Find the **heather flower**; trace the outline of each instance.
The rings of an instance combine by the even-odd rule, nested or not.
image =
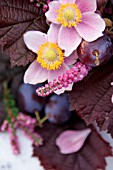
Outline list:
[[[64,74],[69,68],[69,66],[75,63],[77,58],[78,58],[76,51],[73,52],[69,57],[65,57],[64,54],[64,53],[60,47],[58,45],[58,35],[57,37],[58,31],[58,27],[56,26],[55,28],[51,27],[48,32],[47,34],[37,31],[30,31],[24,34],[24,41],[27,47],[35,53],[37,54],[37,58],[36,59],[29,67],[25,73],[24,78],[24,82],[27,83],[32,84],[36,84],[41,83],[47,80],[49,81],[47,82],[51,82],[56,79],[60,76]],[[72,88],[72,85],[70,85],[68,89],[69,90],[73,89]],[[62,93],[66,89],[63,89],[59,91]]]
[[[59,148],[61,153],[64,154],[69,154],[79,151],[82,147],[86,139],[91,132],[91,129],[87,129],[83,130],[67,130],[60,134],[56,140],[56,144]]]
[[[57,90],[55,89],[61,89],[62,91],[62,88],[65,88],[69,86],[73,83],[75,83],[82,80],[83,78],[87,76],[88,73],[91,69],[91,67],[89,67],[80,62],[78,62],[71,68],[69,69],[71,70],[67,70],[65,74],[62,75],[64,76],[59,76],[57,80],[49,83],[47,84],[44,85],[46,86],[42,86],[38,88],[37,87],[36,93],[37,91],[38,96],[46,96],[50,94],[55,91]],[[59,93],[60,95],[60,90]]]
[[[43,144],[43,140],[41,136],[37,133],[34,132],[36,131],[34,131],[37,124],[37,120],[36,119],[24,114],[20,112],[19,111],[18,116],[15,120],[15,122],[4,120],[3,124],[2,125],[0,130],[4,132],[4,131],[8,131],[10,138],[10,143],[14,154],[16,155],[20,153],[20,148],[18,138],[16,134],[16,132],[17,128],[18,128],[22,129],[26,136],[31,140],[32,140],[33,144],[37,146],[41,145]]]
[[[105,23],[103,19],[101,18],[99,14],[95,13],[97,7],[96,0],[61,0],[57,1],[53,1],[49,3],[49,11],[45,14],[48,20],[52,23],[50,27],[58,27],[58,44],[64,51],[65,49],[65,56],[69,56],[78,46],[81,42],[82,38],[87,41],[90,42],[91,42],[95,40],[103,35],[102,32],[104,31],[105,27]]]

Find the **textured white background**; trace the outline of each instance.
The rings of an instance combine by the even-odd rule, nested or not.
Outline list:
[[[30,157],[32,156],[33,147],[32,149],[32,142],[27,138],[26,138],[21,130],[19,130],[17,134],[18,134],[19,138],[20,147],[21,149],[21,154],[17,156],[14,156],[12,153],[12,152],[9,139],[9,135],[6,133],[0,133],[0,170],[43,170],[43,169],[40,165],[40,163],[37,158]]]
[[[0,170],[44,170],[40,165],[40,163],[37,158],[30,157],[32,156],[33,147],[32,149],[32,142],[24,136],[24,135],[20,129],[18,132],[18,134],[21,150],[21,154],[17,156],[15,156],[12,154],[11,145],[10,147],[9,137],[7,133],[0,133]],[[113,158],[109,158],[111,157],[107,158],[106,159],[106,160],[108,164],[106,170],[113,170]],[[113,147],[113,139],[111,139],[110,135],[106,135],[105,133],[101,133],[105,140],[109,141],[111,146]]]

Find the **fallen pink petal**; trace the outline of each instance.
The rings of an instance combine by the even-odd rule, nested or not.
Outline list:
[[[77,152],[81,149],[85,142],[85,141],[91,132],[91,129],[87,129],[83,130],[69,130],[65,131],[59,135],[59,136],[56,140],[56,144],[59,148],[61,153],[64,154],[70,154],[76,152]]]

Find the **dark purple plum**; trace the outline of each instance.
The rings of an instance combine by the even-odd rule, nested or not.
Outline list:
[[[48,119],[51,123],[55,123],[60,124],[65,122],[68,121],[71,115],[71,112],[69,110],[69,103],[68,96],[65,92],[64,94],[58,95],[53,95],[49,100],[45,107],[45,113],[48,118]]]
[[[79,59],[85,64],[89,66],[95,67],[105,63],[109,60],[113,53],[113,46],[112,42],[110,38],[106,33],[105,35],[92,42],[86,42],[84,39],[78,48],[77,52],[78,52]]]
[[[34,113],[35,110],[40,111],[41,111],[44,105],[45,101],[45,99],[41,97],[39,97],[36,93],[36,89],[41,86],[41,84],[39,85],[37,85],[23,84],[25,83],[21,84],[18,90],[18,102],[19,108],[23,111],[31,113]]]

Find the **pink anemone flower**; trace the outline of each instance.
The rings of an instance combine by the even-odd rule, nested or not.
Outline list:
[[[94,41],[95,40],[103,35],[102,32],[104,31],[105,27],[105,23],[103,19],[101,18],[99,14],[95,13],[97,7],[96,0],[60,0],[58,1],[53,1],[49,3],[49,11],[47,11],[45,15],[50,22],[52,22],[51,27],[56,27],[56,24],[58,28],[59,26],[58,37],[58,43],[60,47],[64,50],[65,50],[65,56],[69,56],[78,46],[81,42],[82,38],[87,41],[90,42]],[[54,22],[54,26],[53,24]]]
[[[70,67],[72,65],[75,63],[77,58],[78,58],[77,53],[75,50],[69,57],[65,57],[64,54],[64,53],[58,45],[58,43],[57,34],[58,30],[56,26],[54,30],[51,26],[47,34],[37,31],[29,31],[24,34],[24,41],[27,47],[32,51],[37,54],[37,56],[36,60],[32,62],[28,69],[26,71],[24,77],[24,82],[27,83],[32,84],[36,84],[44,82],[47,80],[49,81],[47,82],[52,82],[53,80],[58,79],[58,77],[63,75]],[[57,94],[63,93],[65,91],[65,87],[61,89],[56,91]],[[71,90],[72,88],[72,84],[66,89],[67,90]]]

